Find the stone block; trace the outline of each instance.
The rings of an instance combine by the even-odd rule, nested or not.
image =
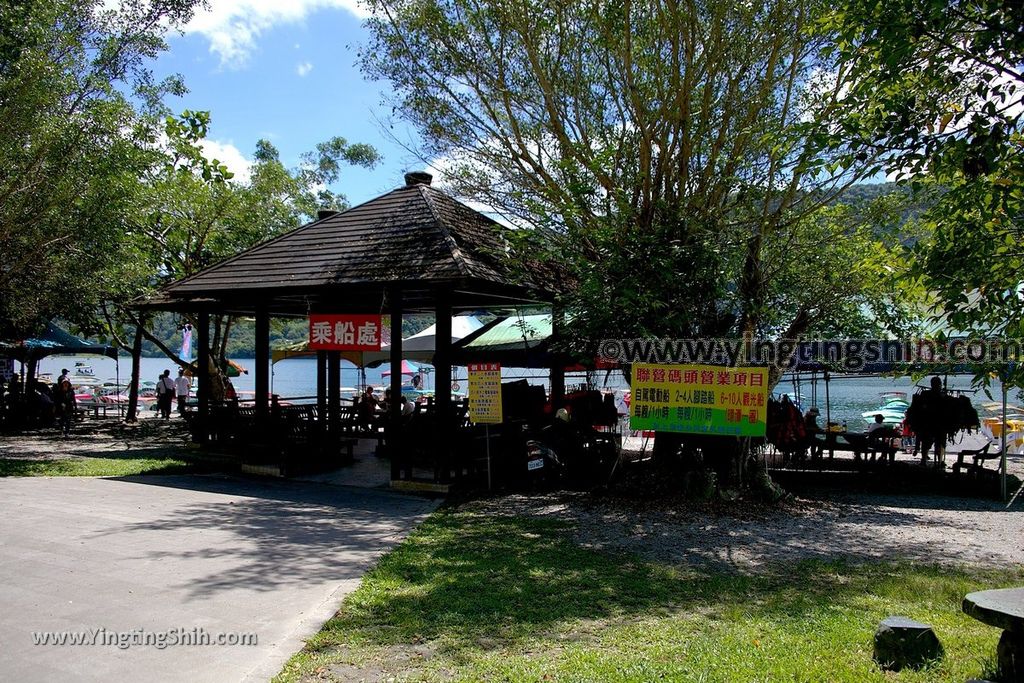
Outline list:
[[[876,631],[874,638],[874,659],[882,669],[897,671],[907,668],[919,668],[943,656],[943,647],[930,626],[905,617],[893,616],[883,620]]]

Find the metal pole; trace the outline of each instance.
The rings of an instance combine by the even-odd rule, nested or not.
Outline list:
[[[825,389],[826,411],[826,431],[825,435],[826,441],[829,447],[829,455],[831,461],[834,457],[835,444],[836,440],[831,429],[830,404],[830,391],[829,387],[830,379],[830,373],[826,370],[823,374]]]
[[[488,490],[490,491],[492,488],[491,459],[490,448],[489,425],[485,423],[485,443],[487,463]]]

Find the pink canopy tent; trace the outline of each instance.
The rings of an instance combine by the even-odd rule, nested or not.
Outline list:
[[[401,375],[415,375],[421,372],[419,368],[405,360],[403,360],[401,364]],[[391,375],[391,370],[389,369],[381,373],[382,377],[386,377]]]

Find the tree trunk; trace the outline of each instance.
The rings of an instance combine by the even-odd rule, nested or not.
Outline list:
[[[180,357],[177,353],[172,350],[161,340],[156,337],[146,329],[140,318],[128,312],[129,318],[142,332],[144,338],[155,345],[168,357],[181,368],[189,368],[191,364]]]
[[[224,364],[219,352],[221,347],[222,327],[223,316],[218,315],[212,317],[213,327],[213,337],[210,346],[211,359],[212,359],[215,367],[219,369],[223,369]]]
[[[29,388],[34,386],[37,372],[38,360],[34,358],[32,358],[28,361],[26,373],[26,379],[24,389],[26,395],[30,395]]]
[[[217,365],[225,369],[227,368],[226,350],[229,340],[229,335],[234,319],[232,316],[227,316],[224,321],[223,333],[222,333],[219,347],[217,353]]]
[[[129,392],[128,406],[125,418],[125,422],[133,423],[137,421],[138,405],[139,383],[141,371],[141,356],[143,336],[142,322],[141,319],[137,325],[132,347],[132,368]]]

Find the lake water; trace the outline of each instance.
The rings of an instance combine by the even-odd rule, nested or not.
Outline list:
[[[847,422],[850,428],[861,428],[865,425],[860,414],[878,407],[880,393],[890,391],[904,391],[910,398],[916,390],[910,378],[839,378],[829,382],[829,395],[832,422]],[[316,396],[316,362],[314,358],[293,358],[271,365],[271,391],[283,397]],[[40,361],[39,373],[50,372],[55,379],[62,368],[74,369],[75,361],[84,362],[93,368],[96,377],[101,380],[115,379],[119,375],[122,383],[127,382],[131,372],[131,360],[123,357],[119,363],[106,357],[84,356],[65,357],[51,356]],[[804,409],[816,404],[820,409],[822,425],[825,420],[825,383],[820,379],[814,385],[805,378],[797,385],[787,376],[775,389],[776,394],[788,393],[791,397],[799,395]],[[155,382],[164,369],[170,369],[174,377],[177,373],[175,364],[164,358],[142,358],[141,379]],[[504,381],[525,378],[532,383],[548,387],[547,374],[541,370],[503,368]],[[231,380],[238,391],[254,390],[254,359],[235,359],[250,373]],[[360,383],[359,369],[343,361],[341,386],[355,389]],[[375,369],[366,369],[366,382],[379,387],[388,382],[381,374],[389,368],[385,364]],[[614,373],[605,384],[605,372],[596,373],[596,385],[611,388],[626,388],[625,383]],[[949,388],[970,389],[970,376],[956,376],[949,379]],[[460,392],[466,391],[466,368],[454,368],[453,376]],[[567,386],[584,383],[584,375],[569,375],[565,378]],[[982,391],[972,395],[976,407],[990,400]],[[424,388],[429,391],[434,389],[433,374],[426,372]],[[995,401],[1000,399],[998,383],[991,391]],[[1010,392],[1009,401],[1013,404],[1017,399],[1016,392]]]

